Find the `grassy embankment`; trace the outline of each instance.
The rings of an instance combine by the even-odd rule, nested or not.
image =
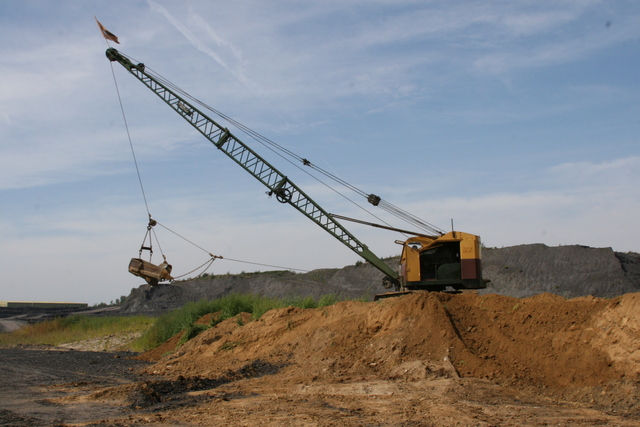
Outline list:
[[[66,317],[60,318],[28,325],[13,332],[0,334],[0,345],[50,345],[54,346],[66,343],[73,343],[108,336],[114,336],[126,334],[139,334],[148,329],[156,319],[146,316],[124,316],[94,317],[75,315]]]
[[[336,295],[326,295],[317,300],[312,297],[271,298],[263,296],[248,294],[231,294],[214,300],[189,303],[181,308],[160,316],[154,323],[142,336],[136,344],[141,348],[147,350],[158,346],[182,331],[187,331],[181,340],[185,341],[192,338],[203,331],[226,319],[231,318],[243,312],[252,314],[253,319],[259,319],[263,314],[272,309],[292,306],[303,308],[316,308],[331,305],[341,300]],[[197,320],[209,313],[217,313],[208,324],[195,324]]]
[[[26,326],[14,332],[0,334],[0,345],[56,345],[72,343],[104,337],[131,334],[142,334],[140,338],[128,344],[127,349],[135,351],[145,351],[156,347],[182,331],[187,331],[182,340],[191,339],[203,331],[226,319],[233,317],[243,312],[252,314],[253,319],[258,319],[266,312],[272,309],[292,306],[304,308],[316,308],[331,305],[341,300],[333,295],[326,295],[317,300],[311,297],[272,298],[247,294],[232,294],[214,300],[189,303],[179,309],[167,313],[159,317],[135,316],[93,317],[75,315],[42,322]],[[217,313],[208,324],[194,324],[199,318],[210,313]]]

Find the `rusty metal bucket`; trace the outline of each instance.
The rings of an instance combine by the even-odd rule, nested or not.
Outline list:
[[[143,278],[149,285],[154,286],[158,285],[159,282],[167,280],[173,280],[173,278],[170,274],[173,267],[165,261],[161,264],[157,266],[140,258],[132,258],[129,265],[128,269],[131,274]]]

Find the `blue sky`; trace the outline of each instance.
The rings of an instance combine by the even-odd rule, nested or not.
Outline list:
[[[142,62],[190,94],[357,187],[382,198],[448,231],[452,218],[456,229],[480,235],[486,246],[498,247],[532,243],[610,247],[617,251],[640,251],[640,188],[640,3],[632,1],[316,1],[55,1],[0,1],[0,38],[4,41],[0,63],[0,255],[3,277],[0,283],[0,300],[63,300],[93,303],[112,301],[143,282],[126,271],[129,259],[136,256],[146,229],[147,216],[103,39],[94,20],[94,14],[122,43],[114,47]],[[217,150],[118,64],[113,65],[150,210],[156,220],[212,253],[233,259],[305,270],[348,265],[359,260],[356,255],[290,207],[267,198],[264,187]],[[378,223],[374,218],[232,128],[236,134],[278,168],[328,211]],[[159,243],[178,276],[207,261],[205,252],[157,227]],[[346,227],[381,257],[398,254],[397,234],[345,222]],[[218,259],[208,272],[217,273],[263,270],[254,265]],[[412,228],[379,212],[374,213],[399,228]]]

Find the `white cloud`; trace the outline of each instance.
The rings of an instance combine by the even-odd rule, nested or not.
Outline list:
[[[640,158],[633,157],[598,163],[568,163],[555,166],[541,173],[540,181],[550,189],[543,191],[537,190],[515,193],[488,194],[465,198],[451,198],[428,204],[421,209],[416,205],[416,211],[430,211],[441,223],[446,221],[447,215],[454,218],[459,228],[472,233],[481,234],[485,243],[490,246],[507,246],[526,243],[544,243],[549,245],[572,244],[581,244],[598,247],[611,247],[618,251],[638,251],[635,237],[640,233],[640,224],[637,220],[637,214],[640,210],[640,189],[635,185],[640,179]]]
[[[153,10],[160,13],[169,21],[171,25],[179,31],[189,42],[195,48],[213,59],[221,66],[230,73],[248,88],[255,89],[256,85],[244,75],[241,69],[233,68],[224,61],[221,56],[210,48],[204,43],[191,31],[175,18],[168,10],[152,0],[147,0]],[[218,44],[228,48],[233,46],[226,43],[221,43],[221,41],[207,25],[205,29],[208,35],[214,35],[214,39]],[[204,22],[200,19],[196,18],[196,22],[202,25]],[[230,49],[234,54],[238,54],[235,49]]]

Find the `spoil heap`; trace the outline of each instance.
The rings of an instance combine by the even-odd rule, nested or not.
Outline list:
[[[520,299],[496,295],[420,293],[376,302],[342,302],[330,307],[315,309],[282,308],[270,311],[257,321],[230,319],[204,332],[149,368],[148,372],[183,381],[187,378],[223,378],[231,372],[247,372],[252,369],[262,385],[269,384],[287,389],[344,383],[375,385],[385,381],[412,382],[426,380],[475,378],[501,385],[541,390],[575,400],[633,413],[638,412],[638,381],[640,368],[640,294],[628,294],[612,300],[585,297],[568,300],[549,294]]]

